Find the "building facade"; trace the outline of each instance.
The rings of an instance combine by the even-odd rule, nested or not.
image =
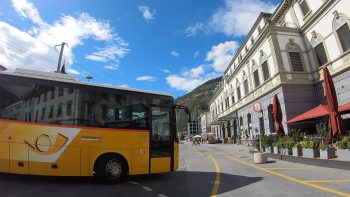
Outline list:
[[[205,112],[201,114],[198,119],[199,125],[201,132],[201,134],[204,134],[211,133],[211,128],[210,123],[212,120],[211,113],[209,112]]]
[[[239,49],[224,73],[222,81],[216,89],[215,93],[210,102],[210,112],[213,118],[211,124],[214,130],[223,138],[231,137],[245,139],[251,139],[260,133],[271,134],[276,133],[272,108],[273,96],[277,95],[280,101],[283,117],[283,126],[286,133],[291,125],[286,125],[287,121],[325,102],[323,88],[323,68],[327,67],[331,73],[336,89],[339,105],[343,105],[350,100],[350,1],[346,0],[283,0],[272,14],[266,13],[261,13]],[[263,113],[254,112],[253,104],[258,101],[262,103]],[[349,130],[349,116],[345,115],[343,118]]]

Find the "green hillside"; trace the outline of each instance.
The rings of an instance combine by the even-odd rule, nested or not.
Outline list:
[[[185,95],[180,97],[176,99],[176,104],[181,105],[187,106],[189,109],[191,113],[192,120],[193,120],[197,119],[200,114],[205,111],[209,109],[208,103],[212,97],[214,92],[213,91],[218,83],[220,82],[222,77],[219,77],[214,79],[210,80],[199,86],[195,89]],[[177,114],[177,124],[178,130],[179,132],[186,131],[187,129],[187,118],[186,114],[182,111],[178,111]]]

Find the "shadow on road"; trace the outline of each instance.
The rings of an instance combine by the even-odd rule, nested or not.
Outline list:
[[[127,182],[121,183],[117,185],[99,185],[90,178],[72,177],[59,177],[37,176],[16,175],[4,174],[0,174],[0,197],[1,193],[13,196],[21,196],[24,194],[30,194],[33,196],[46,196],[54,191],[54,196],[80,196],[84,195],[85,197],[92,196],[111,196],[112,194],[120,196],[139,196],[143,194],[139,192],[146,192],[146,194],[151,194],[151,193],[145,191],[140,187],[147,186],[153,190],[151,195],[164,194],[168,196],[210,196],[215,181],[216,173],[214,172],[188,171],[176,171],[178,172],[164,174],[146,175],[131,176],[128,180],[138,184],[134,184]],[[262,177],[252,177],[240,176],[231,174],[221,173],[220,176],[219,194],[233,191],[239,188],[244,187],[262,180]]]

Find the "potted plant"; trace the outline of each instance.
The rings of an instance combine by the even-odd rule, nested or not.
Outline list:
[[[321,123],[316,125],[316,129],[321,139],[320,148],[320,158],[323,159],[328,159],[335,158],[335,152],[336,150],[330,146],[330,137],[328,123]]]
[[[273,149],[273,145],[274,137],[273,135],[265,136],[266,135],[262,136],[262,145],[266,151],[266,152],[270,153],[274,153]]]
[[[316,158],[320,156],[320,151],[318,147],[319,147],[319,142],[315,140],[304,140],[299,143],[302,148],[303,157],[312,158]]]
[[[299,143],[301,142],[299,141],[302,141],[304,136],[304,132],[302,132],[299,128],[298,130],[294,129],[290,129],[289,132],[289,134],[292,140],[295,142],[293,147],[292,148],[292,155],[295,156],[302,156],[302,148]]]
[[[253,146],[255,151],[260,151],[260,144],[259,139],[255,139],[253,142]]]
[[[280,154],[285,155],[291,155],[292,153],[292,147],[293,147],[295,143],[291,138],[287,137],[280,137],[278,142],[277,143],[277,144],[280,149]]]
[[[337,148],[338,148],[337,151],[338,159],[341,160],[346,161],[350,161],[350,138],[346,137],[343,137],[341,140],[336,142]]]
[[[292,155],[292,149],[296,143],[292,140],[293,139],[288,138],[284,141],[284,150],[287,156],[288,155]]]
[[[302,148],[300,144],[301,143],[297,143],[293,146],[292,151],[293,156],[298,156],[296,157],[301,156],[303,155],[302,152]]]

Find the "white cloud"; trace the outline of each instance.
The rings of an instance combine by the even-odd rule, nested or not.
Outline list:
[[[29,32],[29,34],[14,27],[4,22],[0,22],[0,31],[1,39],[5,42],[0,42],[0,64],[2,64],[11,70],[15,68],[24,68],[48,71],[55,71],[57,66],[58,53],[46,44],[56,45],[61,41],[68,43],[69,47],[65,47],[64,53],[64,57],[66,61],[66,69],[69,70],[74,61],[73,49],[78,46],[83,45],[85,40],[91,39],[108,44],[106,47],[100,49],[90,55],[95,55],[95,59],[113,61],[117,62],[119,59],[124,57],[129,50],[126,46],[129,45],[115,32],[114,32],[108,21],[98,20],[86,13],[76,13],[73,15],[63,15],[57,20],[50,24],[43,20],[40,16],[39,12],[32,3],[25,0],[13,0],[12,3],[19,16],[27,20],[33,21],[34,25]]]
[[[74,69],[68,69],[67,72],[71,74],[78,75],[82,74],[78,71]]]
[[[182,75],[187,76],[194,78],[197,78],[198,77],[204,73],[204,65],[200,65],[202,66],[199,66],[188,71],[184,72],[185,73]]]
[[[220,32],[224,33],[229,36],[234,36],[238,37],[247,34],[251,28],[256,19],[261,12],[271,12],[277,7],[272,1],[254,0],[225,0],[225,6],[218,9],[212,16],[209,22],[209,26],[212,30],[216,32]]]
[[[130,87],[126,84],[121,84],[123,85],[116,85],[119,87],[124,87],[125,88]]]
[[[150,7],[146,6],[139,6],[138,9],[142,14],[143,18],[147,21],[145,22],[151,22],[155,19],[154,15],[155,17],[155,10],[151,10]]]
[[[26,0],[12,0],[12,4],[16,11],[21,17],[30,19],[31,20],[35,23],[40,25],[42,26],[46,26],[47,24],[48,23],[44,22],[35,6],[31,3]]]
[[[175,90],[180,90],[188,92],[191,91],[200,85],[209,80],[219,76],[220,74],[215,72],[205,73],[205,69],[206,65],[202,65],[197,67],[196,67],[182,73],[183,74],[177,75],[169,75],[166,79],[167,83],[171,86],[170,87],[177,89]]]
[[[199,57],[200,53],[198,50],[196,51],[195,51],[194,55],[194,59],[197,59]]]
[[[211,61],[212,63],[211,65],[215,71],[220,72],[224,72],[230,62],[235,54],[238,47],[239,46],[237,42],[233,41],[227,41],[214,46],[213,46],[210,51],[208,51],[206,58],[207,61]]]
[[[104,68],[113,70],[117,70],[119,66],[117,65],[106,65],[108,66],[104,66]]]
[[[171,51],[171,53],[170,54],[174,57],[179,57],[181,55],[176,51]]]
[[[153,82],[156,81],[156,78],[152,76],[140,76],[136,78],[136,81],[149,81]]]
[[[166,69],[161,70],[165,73],[169,73],[171,72],[167,69]]]
[[[93,53],[89,55],[85,56],[85,58],[90,60],[100,62],[115,61],[119,58],[123,58],[129,51],[129,49],[123,47],[119,47],[115,45],[114,45],[103,48],[98,48],[99,51]]]
[[[187,27],[185,31],[186,36],[189,37],[193,37],[197,35],[200,31],[203,31],[204,27],[204,23],[202,22],[197,22],[195,25]]]

